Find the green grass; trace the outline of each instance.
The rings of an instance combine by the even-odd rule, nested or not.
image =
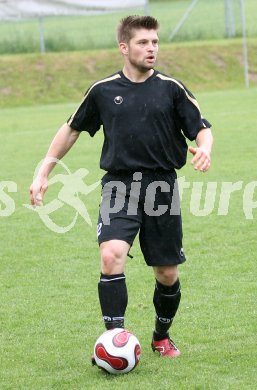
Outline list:
[[[115,31],[116,26],[121,18],[128,14],[143,14],[143,9],[133,9],[125,11],[99,15],[60,17],[49,17],[44,19],[45,43],[47,52],[55,51],[59,52],[63,51],[96,49],[103,48],[112,48],[116,46]],[[185,41],[215,39],[220,39],[225,36],[224,15],[224,0],[205,0],[198,3],[177,35],[175,41]],[[13,22],[2,22],[0,25],[0,53],[15,53],[36,52],[40,52],[39,37],[39,28],[37,20],[25,20]],[[150,3],[150,9],[151,15],[155,16],[161,23],[160,37],[162,42],[168,42],[170,34],[175,28],[190,4],[190,0],[182,0],[178,1],[154,1]],[[255,17],[257,10],[257,4],[255,0],[245,0],[245,9],[247,29],[247,33],[249,37],[257,37],[257,26]],[[241,36],[241,21],[240,16],[239,1],[234,1],[233,4],[236,32],[236,36]]]
[[[45,55],[34,54],[20,55],[9,55],[1,56],[0,107],[42,104],[61,102],[80,101],[85,90],[94,82],[122,68],[122,58],[117,49],[84,52],[60,53],[49,53]],[[180,79],[194,91],[215,90],[219,89],[240,88],[244,87],[244,75],[242,55],[242,44],[240,40],[221,40],[213,41],[183,43],[161,44],[158,59],[157,68],[168,74]],[[251,85],[257,85],[257,40],[249,40],[249,76]]]
[[[215,144],[212,169],[205,175],[195,173],[189,163],[180,173],[192,185],[193,181],[216,181],[219,189],[222,181],[243,181],[243,189],[232,194],[228,216],[218,216],[218,196],[213,211],[208,217],[195,217],[190,210],[190,189],[185,190],[182,203],[184,226],[184,246],[188,261],[180,268],[183,293],[180,309],[173,326],[172,335],[183,353],[178,360],[160,359],[149,349],[154,315],[152,301],[154,280],[151,269],[146,267],[136,241],[132,251],[134,258],[128,260],[126,272],[129,294],[126,324],[139,338],[142,348],[142,359],[136,370],[128,375],[118,377],[110,376],[91,366],[89,360],[96,338],[103,330],[97,295],[97,283],[99,275],[99,257],[94,228],[90,228],[80,217],[73,229],[64,235],[54,233],[44,226],[37,214],[22,206],[28,202],[28,190],[36,165],[43,156],[56,130],[75,108],[76,104],[45,105],[32,107],[6,108],[1,110],[1,182],[9,180],[17,183],[17,193],[8,193],[15,203],[15,212],[8,217],[0,217],[1,252],[0,275],[1,304],[0,308],[1,390],[14,389],[97,389],[178,389],[254,389],[256,385],[256,228],[257,209],[253,210],[254,219],[246,219],[243,210],[243,191],[246,184],[256,179],[257,158],[255,145],[257,113],[256,108],[257,88],[197,93],[203,113],[214,125]],[[90,172],[84,181],[90,185],[103,175],[98,166],[102,137],[100,132],[93,140],[84,134],[64,160],[72,172],[81,167],[86,167]],[[97,191],[81,198],[87,206],[94,224],[96,223],[100,193]],[[51,217],[60,224],[68,224],[74,216],[74,210],[65,206]],[[55,185],[49,188],[45,202],[50,202],[57,194],[61,186]],[[7,206],[0,192],[1,211]]]

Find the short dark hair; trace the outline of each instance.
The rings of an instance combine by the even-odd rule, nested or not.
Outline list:
[[[117,37],[118,43],[123,42],[124,42],[128,43],[129,41],[133,36],[133,30],[135,30],[143,28],[149,30],[158,30],[159,28],[159,22],[154,18],[150,16],[146,16],[132,15],[133,16],[128,16],[122,19],[119,24],[117,30]]]

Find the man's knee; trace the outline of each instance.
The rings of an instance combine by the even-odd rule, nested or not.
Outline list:
[[[125,264],[126,256],[128,252],[128,245],[129,244],[109,241],[105,242],[100,245],[101,255],[101,272],[106,275],[116,274],[119,273],[124,272],[124,268]]]
[[[172,285],[177,281],[178,277],[178,267],[176,266],[160,266],[158,267],[154,267],[153,266],[156,279],[162,284],[167,286],[171,286]]]
[[[101,260],[102,272],[107,275],[115,273],[114,270],[120,263],[120,258],[119,253],[114,250],[111,248],[105,247],[101,252]]]

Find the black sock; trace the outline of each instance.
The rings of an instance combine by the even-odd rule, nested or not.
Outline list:
[[[103,318],[105,325],[106,329],[120,328],[124,328],[124,315],[126,310],[128,299],[127,290],[125,281],[125,277],[124,273],[112,275],[105,275],[101,273],[100,280],[98,284],[98,289],[99,297]]]
[[[181,295],[179,278],[172,286],[166,286],[162,284],[156,280],[156,283],[153,300],[156,312],[156,318],[154,335],[153,336],[155,341],[161,340],[169,336],[168,331],[172,323],[178,308],[180,301]]]

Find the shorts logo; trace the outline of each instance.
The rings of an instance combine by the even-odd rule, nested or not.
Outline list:
[[[116,96],[114,99],[115,104],[119,105],[123,103],[123,98],[120,96]]]
[[[184,251],[182,247],[180,251],[180,256],[183,257],[184,257]]]
[[[97,237],[99,237],[101,233],[102,225],[104,224],[100,223],[97,225]]]

